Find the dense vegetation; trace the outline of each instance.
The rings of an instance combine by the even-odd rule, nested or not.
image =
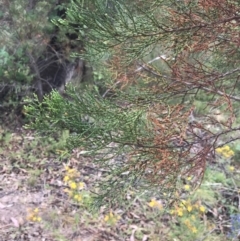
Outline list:
[[[107,66],[105,71],[112,74],[109,78],[112,83],[108,90],[115,91],[114,101],[103,97],[95,97],[100,93],[88,92],[75,94],[71,91],[71,101],[66,101],[56,93],[46,100],[48,107],[47,114],[38,115],[35,122],[32,126],[43,131],[48,131],[52,133],[60,129],[65,128],[72,131],[68,142],[70,149],[81,146],[91,154],[96,156],[106,169],[109,164],[109,155],[128,155],[127,161],[120,163],[110,163],[112,177],[108,179],[109,185],[127,190],[129,185],[137,182],[145,190],[147,186],[154,189],[160,185],[168,192],[175,188],[180,176],[196,176],[196,185],[203,175],[207,163],[215,158],[215,149],[238,139],[237,132],[239,128],[236,120],[238,96],[239,56],[238,40],[239,25],[238,3],[225,1],[213,3],[195,1],[185,2],[178,2],[172,1],[133,2],[119,1],[112,6],[106,5],[105,1],[80,1],[72,4],[67,12],[68,19],[61,19],[56,22],[68,29],[77,26],[80,39],[85,39],[85,51],[82,56],[92,62],[98,61],[98,65]],[[29,107],[26,111],[37,116],[33,108]],[[107,153],[101,158],[99,154],[103,149]],[[124,183],[122,183],[122,175],[127,172]],[[143,183],[137,179],[144,179]],[[109,192],[109,188],[103,195]],[[52,129],[48,128],[51,123]]]
[[[54,0],[52,1],[10,1],[1,1],[1,44],[0,60],[1,60],[0,74],[1,78],[0,83],[0,99],[1,103],[0,107],[2,112],[8,112],[12,109],[17,110],[22,110],[21,106],[24,102],[23,97],[32,96],[32,93],[36,93],[40,102],[45,94],[56,88],[59,89],[63,88],[64,83],[70,78],[76,77],[80,81],[83,77],[84,65],[82,61],[76,59],[69,56],[74,52],[78,52],[83,48],[79,41],[76,46],[76,40],[77,36],[70,31],[65,31],[58,28],[51,22],[63,16],[70,1],[60,3]],[[14,114],[20,114],[19,111]]]
[[[20,99],[25,105],[24,113],[29,121],[25,127],[36,130],[42,134],[51,138],[64,139],[61,143],[61,160],[70,156],[78,150],[80,154],[91,159],[94,166],[102,174],[85,190],[84,182],[78,182],[79,172],[67,166],[64,181],[69,187],[68,197],[85,209],[92,209],[97,207],[122,208],[127,204],[130,208],[132,196],[141,194],[144,200],[154,197],[147,205],[159,210],[159,216],[167,218],[166,224],[172,231],[165,235],[166,240],[212,240],[226,240],[220,236],[227,233],[229,238],[235,239],[239,230],[239,200],[237,192],[240,183],[238,158],[240,149],[239,132],[239,78],[240,68],[239,35],[240,7],[238,1],[217,0],[213,1],[163,1],[159,0],[139,1],[76,0],[70,2],[46,1],[17,1],[12,4],[2,1],[5,11],[2,15],[2,22],[6,21],[0,55],[2,66],[0,70],[2,88],[0,91],[1,107],[12,105],[12,101],[18,105]],[[38,62],[49,58],[49,50],[54,60],[75,67],[71,76],[82,80],[86,70],[85,62],[93,67],[93,75],[88,76],[88,82],[80,87],[74,83],[67,85],[66,92],[61,88],[67,81],[56,84],[50,81],[52,87],[47,91],[42,90],[48,75],[41,74]],[[111,212],[105,216],[105,221],[114,226],[122,217]],[[219,211],[231,225],[227,228],[220,221],[221,230],[218,225]],[[39,97],[31,96],[34,91]],[[214,190],[214,184],[220,185]]]

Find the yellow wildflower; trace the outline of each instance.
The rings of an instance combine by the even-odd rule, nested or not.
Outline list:
[[[177,215],[179,216],[183,216],[183,209],[182,208],[178,208],[177,211]]]
[[[221,154],[225,157],[228,158],[233,156],[234,155],[234,151],[230,149],[231,148],[227,145],[216,149],[216,153],[217,152]]]
[[[222,153],[222,148],[218,148],[217,147],[216,152],[221,153]]]
[[[66,175],[63,180],[64,182],[68,182],[70,179],[70,177]]]
[[[197,231],[196,227],[192,227],[191,230],[193,233],[197,233]]]
[[[206,210],[204,206],[200,206],[199,208],[200,212],[203,212],[203,214]]]
[[[187,202],[186,200],[181,200],[181,204],[180,205],[181,207],[185,207]]]
[[[28,220],[34,222],[40,222],[41,221],[41,217],[38,216],[39,209],[37,208],[36,208],[32,210],[28,210],[29,213],[27,217]]]
[[[148,203],[149,206],[153,208],[155,207],[161,209],[162,209],[162,205],[161,202],[158,201],[154,199],[152,199],[151,202]]]
[[[155,205],[156,200],[152,199],[151,202],[150,201],[148,205],[151,207],[154,207]]]
[[[227,145],[222,148],[224,151],[229,151],[230,149],[231,148]]]
[[[77,189],[77,185],[75,181],[74,183],[73,181],[69,183],[69,187],[72,189]]]
[[[68,167],[69,166],[65,166],[65,169],[67,173],[66,176],[69,176],[70,180],[72,178],[78,177],[80,174],[76,169]]]
[[[104,221],[109,223],[110,224],[116,224],[117,222],[120,218],[120,216],[118,215],[114,215],[111,210],[109,214],[108,214],[104,217]]]
[[[229,151],[227,151],[222,153],[224,157],[228,158],[233,156],[234,154],[235,153],[231,150]]]
[[[236,170],[235,169],[235,167],[233,166],[229,166],[229,170],[232,171]]]
[[[78,194],[75,194],[73,198],[77,201],[79,202],[82,201],[82,196]]]
[[[170,214],[174,214],[176,212],[174,210],[170,210]]]
[[[39,211],[38,207],[37,209],[36,207],[33,211],[34,213],[38,213]]]
[[[107,222],[108,222],[109,218],[109,215],[107,215],[104,217],[104,221]]]
[[[69,167],[67,171],[69,174],[77,172],[76,171],[76,169],[70,168]]]
[[[34,216],[31,221],[38,222],[40,222],[42,220],[41,217]]]
[[[191,207],[193,206],[189,205],[187,207],[188,212],[191,212],[193,208]]]
[[[186,191],[189,191],[190,189],[190,185],[185,185],[184,187]]]

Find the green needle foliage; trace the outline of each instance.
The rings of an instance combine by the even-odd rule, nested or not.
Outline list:
[[[173,191],[173,184],[176,183],[180,169],[186,160],[182,159],[184,151],[180,149],[173,150],[173,146],[172,142],[167,142],[161,137],[168,135],[170,139],[174,136],[179,135],[181,131],[178,127],[170,128],[169,117],[179,121],[181,128],[186,128],[180,123],[182,118],[186,118],[185,114],[179,114],[180,108],[172,108],[165,104],[153,105],[154,101],[149,98],[139,100],[139,96],[128,94],[120,94],[113,100],[100,98],[98,95],[87,91],[85,93],[79,94],[70,89],[68,93],[68,100],[57,92],[52,92],[50,96],[46,97],[42,103],[35,102],[25,108],[26,115],[33,121],[28,127],[34,128],[45,134],[53,134],[65,129],[70,130],[71,134],[67,141],[67,145],[70,151],[79,147],[83,149],[85,154],[93,157],[95,162],[99,167],[104,169],[105,174],[103,180],[96,185],[101,187],[95,200],[100,207],[106,198],[110,198],[111,203],[119,202],[121,198],[124,199],[127,192],[132,186],[136,186],[140,190],[145,191],[147,187],[150,193],[161,183],[164,184],[162,190],[168,191]],[[158,133],[162,127],[153,123],[156,113],[153,112],[154,107],[159,109],[158,118],[162,119],[166,126],[166,130],[162,128],[162,133]],[[142,92],[140,98],[144,96]],[[168,167],[165,162],[169,163]],[[145,179],[143,182],[141,178]],[[162,168],[161,172],[158,171]]]
[[[155,0],[145,1],[77,0],[72,2],[68,10],[66,19],[55,20],[59,27],[73,29],[78,32],[79,40],[84,41],[85,51],[79,55],[88,60],[98,69],[103,65],[108,73],[106,83],[113,83],[102,96],[91,90],[81,93],[75,93],[73,89],[67,92],[67,100],[55,92],[41,103],[31,104],[25,111],[35,120],[30,126],[42,131],[53,133],[62,129],[69,129],[72,133],[68,141],[69,149],[80,147],[93,158],[99,167],[103,167],[107,174],[97,193],[102,203],[107,196],[112,200],[119,200],[119,195],[124,194],[133,184],[148,191],[159,189],[171,193],[176,187],[181,177],[194,176],[195,185],[202,178],[207,162],[214,158],[216,148],[239,138],[236,134],[240,127],[236,125],[239,88],[239,33],[240,7],[238,1],[167,1]],[[115,98],[108,99],[105,94],[111,91],[115,92]],[[124,160],[118,161],[118,155],[125,155]]]

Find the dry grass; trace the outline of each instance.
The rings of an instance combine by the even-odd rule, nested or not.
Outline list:
[[[181,229],[190,235],[186,228],[184,228],[185,218],[192,216],[178,216],[179,205],[173,204],[172,208],[177,208],[171,213],[163,210],[163,204],[159,197],[152,197],[140,196],[132,189],[125,198],[126,203],[120,203],[114,209],[110,210],[103,206],[100,210],[91,210],[87,202],[77,202],[65,190],[72,190],[64,178],[67,174],[66,166],[80,173],[76,177],[76,183],[84,183],[84,188],[81,186],[80,195],[91,195],[93,184],[101,180],[103,172],[95,167],[90,157],[85,157],[82,150],[75,150],[69,155],[61,155],[66,152],[62,147],[62,143],[49,137],[40,138],[32,132],[21,128],[14,131],[7,130],[0,127],[0,241],[127,241],[163,241],[182,240],[177,231]],[[226,240],[226,236],[222,235],[226,232],[228,214],[219,213],[212,217],[212,213],[222,200],[216,200],[212,207],[206,206],[206,216],[204,213],[197,217],[203,228],[199,235],[206,240]],[[188,237],[188,241],[197,239]],[[189,189],[191,185],[184,185]],[[187,210],[182,207],[183,213]],[[222,204],[222,210],[226,207]],[[184,193],[188,193],[187,188]],[[204,204],[204,198],[201,203]]]

